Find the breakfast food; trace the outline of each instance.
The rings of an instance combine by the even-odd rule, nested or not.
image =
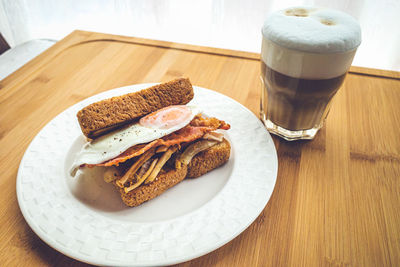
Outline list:
[[[128,94],[107,99],[89,105],[78,112],[77,117],[83,133],[87,138],[95,138],[110,130],[115,129],[147,114],[167,106],[180,104],[183,105],[188,103],[193,97],[193,90],[189,79],[174,79],[169,82],[157,85],[142,91]]]
[[[74,162],[71,171],[71,175],[75,176],[78,169],[99,166],[105,167],[104,180],[108,183],[112,183],[119,190],[123,202],[129,206],[137,206],[161,194],[187,177],[192,178],[198,177],[220,166],[229,160],[230,152],[230,144],[218,130],[227,130],[231,127],[223,121],[212,117],[206,117],[198,107],[186,105],[193,97],[193,89],[188,79],[181,78],[133,93],[96,102],[82,109],[77,115],[83,134],[89,138],[93,138],[84,145]]]

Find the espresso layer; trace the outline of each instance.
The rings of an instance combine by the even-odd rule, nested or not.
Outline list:
[[[340,87],[345,77],[345,74],[329,79],[304,79],[287,76],[270,68],[263,61],[261,67],[262,76],[268,95],[267,115],[270,120],[276,124],[286,129],[295,131],[300,130],[305,130],[313,128],[319,125],[326,115],[329,109],[329,103]]]

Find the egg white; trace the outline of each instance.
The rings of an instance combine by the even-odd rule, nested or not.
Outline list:
[[[198,114],[202,112],[198,107],[192,106],[187,106],[191,112],[191,116],[184,120],[182,122],[167,129],[163,129],[152,127],[146,127],[139,124],[139,122],[109,133],[94,140],[86,143],[78,154],[71,168],[71,175],[75,175],[77,169],[83,164],[98,164],[113,159],[134,145],[147,143],[163,137],[185,127]]]

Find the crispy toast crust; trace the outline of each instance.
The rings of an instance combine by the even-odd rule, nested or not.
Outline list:
[[[124,189],[120,189],[121,198],[126,205],[132,207],[137,206],[160,195],[168,189],[182,181],[185,177],[192,178],[198,177],[224,164],[229,160],[231,147],[228,141],[225,138],[221,143],[197,154],[192,160],[188,166],[183,166],[180,170],[173,169],[159,175],[154,182],[147,185],[143,185],[125,194]]]
[[[85,107],[77,113],[78,122],[84,135],[89,138],[95,138],[120,126],[133,121],[147,114],[171,105],[186,104],[193,99],[194,94],[192,86],[188,78],[180,78],[168,82],[156,85],[138,92],[131,93],[96,102]]]

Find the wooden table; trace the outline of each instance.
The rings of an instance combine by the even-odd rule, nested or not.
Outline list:
[[[400,73],[378,70],[352,67],[342,88],[337,95],[325,126],[313,141],[289,142],[273,137],[278,152],[279,170],[275,189],[267,206],[251,226],[231,242],[209,254],[180,265],[181,266],[400,266]],[[0,82],[0,165],[1,169],[0,224],[0,261],[3,266],[27,264],[34,265],[85,265],[69,258],[54,250],[38,238],[25,222],[17,203],[15,183],[19,163],[29,143],[44,125],[66,108],[94,94],[113,88],[138,83],[167,81],[180,76],[189,76],[193,84],[218,91],[236,100],[258,115],[260,87],[259,76],[259,54],[210,48],[80,31],[75,31],[8,77]]]

